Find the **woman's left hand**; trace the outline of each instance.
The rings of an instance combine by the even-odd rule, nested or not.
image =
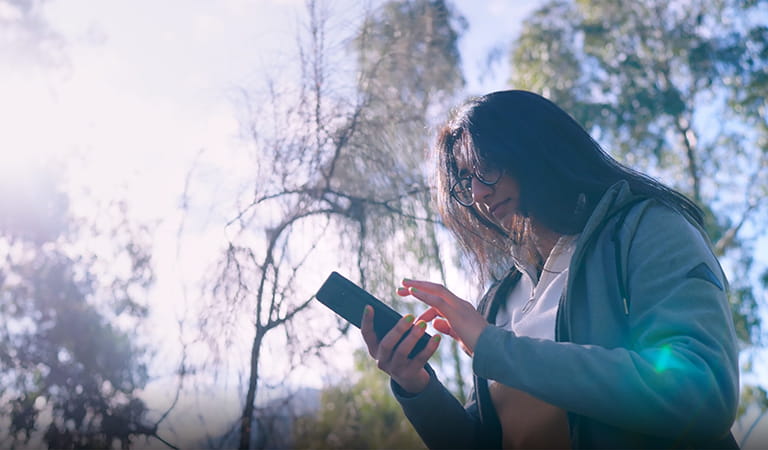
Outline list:
[[[397,289],[398,295],[403,296],[411,295],[430,306],[430,308],[419,316],[417,320],[423,320],[427,322],[434,321],[433,326],[440,332],[448,334],[461,343],[468,354],[472,355],[478,338],[488,324],[485,318],[479,314],[473,305],[455,295],[441,284],[424,281],[405,279],[402,282],[403,287]]]

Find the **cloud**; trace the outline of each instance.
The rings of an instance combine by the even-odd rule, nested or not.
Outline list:
[[[19,65],[31,65],[49,67],[59,65],[66,61],[64,51],[65,43],[63,37],[52,28],[44,16],[43,9],[48,0],[0,0],[0,27],[3,31],[0,35],[0,59]]]

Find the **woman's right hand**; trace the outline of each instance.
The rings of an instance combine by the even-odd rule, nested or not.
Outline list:
[[[429,342],[422,351],[410,358],[408,356],[418,341],[425,332],[426,322],[422,321],[415,323],[413,315],[407,315],[400,319],[394,327],[379,341],[373,326],[374,311],[370,306],[366,306],[361,325],[361,331],[371,357],[375,359],[379,368],[386,373],[408,393],[416,394],[425,389],[431,377],[424,367],[429,359],[435,352],[439,345],[440,335],[435,335]],[[412,330],[399,345],[397,344],[401,338],[408,330]]]

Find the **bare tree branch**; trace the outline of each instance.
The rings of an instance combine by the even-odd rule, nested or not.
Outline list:
[[[722,236],[715,244],[715,251],[717,255],[722,255],[735,242],[736,236],[743,226],[748,220],[751,215],[765,200],[765,196],[754,196],[748,188],[745,199],[746,207],[740,216],[739,221],[725,232]],[[764,173],[768,164],[768,156],[764,151],[761,156],[761,161],[756,165],[756,169],[752,172],[746,185],[751,189],[757,182]]]

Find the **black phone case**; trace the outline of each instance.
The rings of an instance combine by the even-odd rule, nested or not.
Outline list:
[[[317,299],[356,327],[360,328],[364,309],[366,305],[371,305],[374,310],[374,329],[379,339],[383,338],[395,325],[402,317],[401,315],[369,293],[341,275],[336,272],[332,272],[315,295]],[[410,358],[419,353],[427,344],[431,336],[425,333],[419,340],[409,355]]]

